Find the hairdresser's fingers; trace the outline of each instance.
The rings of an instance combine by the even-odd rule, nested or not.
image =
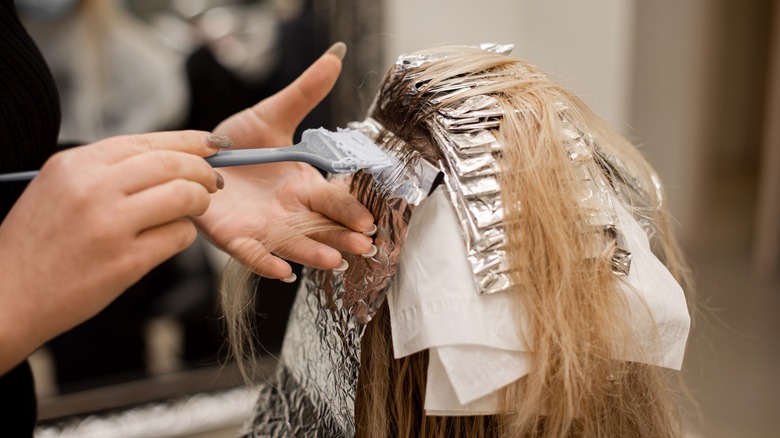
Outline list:
[[[89,146],[90,153],[96,154],[104,163],[114,163],[135,155],[156,150],[164,149],[184,152],[204,157],[210,156],[222,149],[229,148],[233,143],[227,136],[215,135],[207,132],[190,130],[191,131],[174,131],[112,137],[93,144]]]
[[[287,262],[273,255],[257,240],[250,238],[238,238],[231,241],[225,248],[232,257],[258,274],[263,277],[279,279],[288,278],[292,275],[292,268]]]
[[[336,43],[292,83],[282,90],[269,98],[255,105],[252,109],[257,116],[266,123],[270,125],[292,133],[302,120],[316,105],[320,103],[333,87],[337,80],[342,66],[341,60],[346,52],[346,46],[342,43]]]
[[[315,233],[309,236],[311,239],[341,251],[359,255],[366,255],[371,254],[374,250],[373,244],[373,239],[361,233],[354,232],[350,230],[344,229],[342,230],[334,230]]]
[[[342,256],[336,249],[305,236],[297,236],[289,239],[280,249],[274,251],[286,259],[293,261],[300,264],[320,269],[333,269],[337,267],[341,264]]]
[[[143,231],[136,238],[132,250],[126,252],[126,258],[121,262],[127,265],[122,272],[127,272],[131,276],[141,276],[172,256],[190,246],[197,237],[197,230],[192,222],[186,219],[178,219]],[[127,278],[129,282],[137,281],[137,278]]]
[[[113,166],[114,173],[112,175],[117,178],[117,182],[124,191],[129,194],[176,179],[184,179],[202,184],[210,193],[217,192],[219,178],[213,169],[203,158],[182,152],[167,150],[158,150],[147,153],[140,154],[121,161]]]
[[[349,177],[344,177],[332,178],[327,182],[332,185],[338,189],[345,192],[349,192],[349,188],[351,183],[352,176],[347,176]]]
[[[307,207],[311,210],[322,214],[334,221],[343,225],[356,232],[367,233],[374,229],[374,219],[368,209],[359,202],[350,194],[339,188],[339,186],[331,184],[318,184],[317,186],[310,189],[308,193]]]
[[[147,229],[185,217],[202,215],[208,208],[210,201],[210,196],[205,187],[198,183],[182,179],[177,179],[172,181],[146,189],[129,196],[123,207],[125,208],[124,214],[130,219],[137,229]]]

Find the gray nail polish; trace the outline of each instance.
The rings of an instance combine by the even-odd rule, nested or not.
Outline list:
[[[333,54],[341,60],[343,60],[347,50],[346,44],[342,42],[337,42],[330,47],[325,53]]]
[[[233,140],[229,137],[224,135],[216,134],[211,134],[207,137],[207,141],[210,147],[220,150],[224,149],[228,149],[232,148],[233,144]]]
[[[224,188],[225,184],[224,179],[220,173],[215,170],[214,173],[216,176],[216,186],[218,190],[222,190]]]
[[[294,273],[292,273],[289,277],[283,278],[280,279],[280,281],[287,283],[292,283],[296,281],[297,279],[297,275]]]

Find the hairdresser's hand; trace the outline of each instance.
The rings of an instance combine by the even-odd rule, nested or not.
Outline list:
[[[210,202],[210,195],[223,184],[211,167],[201,158],[217,152],[206,132],[187,131],[112,138],[56,154],[43,167],[0,225],[0,362],[0,374],[9,369],[46,341],[93,316],[155,266],[190,245],[196,235],[195,226],[185,218],[205,213]]]
[[[215,195],[208,212],[196,221],[214,243],[261,275],[271,278],[289,278],[292,273],[290,266],[280,258],[270,254],[263,244],[273,237],[291,231],[285,227],[296,214],[314,212],[346,226],[340,230],[293,238],[281,248],[274,249],[274,253],[289,260],[323,269],[334,269],[341,263],[341,255],[336,249],[358,254],[371,252],[371,239],[360,233],[373,230],[373,218],[369,212],[340,186],[326,182],[314,168],[305,164],[288,162],[221,169],[226,181],[225,190]],[[338,44],[319,59],[293,83],[277,94],[225,120],[214,132],[227,135],[233,139],[235,148],[277,147],[292,144],[294,131],[299,123],[331,90],[338,77],[345,48]]]

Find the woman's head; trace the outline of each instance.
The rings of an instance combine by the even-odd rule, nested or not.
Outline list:
[[[316,330],[329,335],[310,341],[320,351],[343,350],[359,368],[360,378],[341,387],[353,391],[356,429],[359,436],[675,436],[679,426],[664,373],[655,365],[665,345],[655,332],[638,332],[634,326],[637,318],[653,322],[655,314],[643,298],[654,291],[636,291],[628,242],[639,233],[678,281],[685,283],[685,270],[670,232],[662,193],[651,168],[632,145],[612,129],[577,97],[526,62],[504,55],[505,47],[443,47],[401,57],[386,77],[366,120],[355,125],[411,166],[420,157],[444,173],[442,188],[459,231],[446,236],[462,244],[464,266],[476,295],[490,301],[500,295],[515,320],[509,329],[529,361],[521,376],[498,391],[491,415],[425,416],[431,347],[399,359],[393,330],[397,311],[382,304],[390,284],[411,284],[394,277],[401,250],[413,208],[397,199],[391,179],[377,183],[370,175],[359,173],[352,178],[351,192],[373,212],[380,226],[376,241],[379,254],[368,260],[355,260],[345,274],[310,271],[300,292],[311,298],[306,306],[317,327],[294,317],[290,325],[309,326],[308,337],[318,337]],[[292,374],[308,372],[301,362],[301,329],[284,342]],[[312,385],[314,393],[333,390],[333,372],[325,384]],[[423,258],[414,262],[426,267],[434,278],[438,268]],[[342,371],[336,379],[354,379],[357,374]],[[627,236],[626,217],[633,225],[633,236]],[[410,285],[411,296],[426,294]],[[333,333],[349,342],[334,343]],[[314,306],[329,316],[319,317]]]
[[[612,129],[577,97],[529,64],[502,54],[476,48],[442,47],[402,57],[386,77],[369,116],[381,126],[376,141],[410,156],[420,155],[443,169],[447,188],[462,225],[462,235],[479,292],[510,294],[524,323],[515,325],[519,336],[530,346],[531,366],[527,375],[502,390],[503,415],[486,417],[426,417],[422,415],[428,360],[426,352],[394,360],[387,330],[392,321],[386,314],[368,327],[362,346],[360,390],[370,389],[372,396],[358,394],[358,423],[364,434],[375,436],[389,424],[401,435],[425,429],[429,435],[452,435],[457,429],[464,437],[478,430],[502,430],[505,436],[618,435],[622,434],[664,436],[676,434],[677,418],[661,369],[624,360],[624,351],[639,349],[630,305],[621,286],[632,262],[617,221],[619,207],[627,209],[645,230],[656,254],[681,283],[685,283],[685,269],[669,230],[663,195],[652,169],[631,144]],[[651,364],[660,353],[660,342],[645,342],[636,356]],[[363,193],[370,181],[359,175],[352,186]]]

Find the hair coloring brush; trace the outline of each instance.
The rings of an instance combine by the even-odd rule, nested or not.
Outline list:
[[[356,130],[342,129],[335,132],[321,128],[307,130],[303,133],[301,142],[290,147],[246,149],[221,151],[215,155],[204,159],[213,167],[228,167],[288,161],[305,162],[330,173],[341,174],[348,174],[363,170],[373,176],[381,184],[393,179],[402,186],[398,191],[400,196],[406,198],[404,194],[414,189],[428,193],[431,189],[438,172],[436,168],[422,160],[420,165],[407,166],[396,157],[381,149],[362,133]],[[0,182],[31,180],[38,174],[38,170],[12,173],[0,174]],[[410,199],[406,200],[412,203],[418,203]],[[405,177],[399,179],[399,174]]]

